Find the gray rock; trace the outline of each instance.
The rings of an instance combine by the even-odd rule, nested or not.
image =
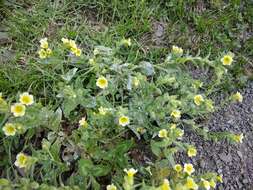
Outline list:
[[[219,155],[219,156],[222,161],[227,163],[232,161],[232,158],[230,154],[223,153]]]

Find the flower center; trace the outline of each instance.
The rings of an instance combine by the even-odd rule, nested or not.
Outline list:
[[[22,99],[23,102],[25,103],[29,103],[30,102],[30,98],[28,96],[24,96]]]
[[[23,107],[20,105],[19,105],[15,107],[15,112],[19,113],[23,111]]]

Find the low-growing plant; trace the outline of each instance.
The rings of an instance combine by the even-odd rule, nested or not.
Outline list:
[[[189,157],[196,156],[198,150],[194,146],[183,141],[185,129],[190,130],[206,138],[214,139],[225,138],[233,142],[242,142],[243,134],[234,134],[229,132],[217,133],[211,133],[198,121],[217,109],[209,96],[230,76],[229,71],[234,61],[234,55],[229,52],[214,60],[210,60],[208,56],[203,58],[198,55],[194,56],[174,45],[171,51],[162,63],[152,63],[145,60],[138,62],[132,57],[126,57],[129,48],[134,48],[135,44],[129,39],[123,39],[113,48],[101,46],[95,47],[93,52],[85,51],[72,40],[62,37],[62,43],[50,45],[45,37],[40,42],[40,46],[38,50],[38,60],[31,59],[29,66],[38,69],[42,76],[51,78],[55,84],[52,94],[58,94],[49,102],[42,102],[43,97],[35,97],[29,92],[18,91],[16,99],[8,98],[8,94],[1,94],[0,98],[2,150],[1,159],[1,175],[8,179],[0,179],[1,189],[101,189],[113,190],[120,189],[130,190],[135,189],[165,190],[174,189],[178,190],[202,188],[206,189],[215,188],[217,183],[222,181],[222,177],[214,173],[195,174],[195,170],[190,161],[182,166],[174,159],[174,155],[179,152],[186,152]],[[186,68],[190,64],[203,69],[209,69],[211,73],[209,82],[193,78]],[[149,149],[141,151],[149,157],[149,161],[137,162],[130,152],[135,148],[140,149],[138,142],[144,142]],[[224,100],[241,102],[244,97],[238,92]]]

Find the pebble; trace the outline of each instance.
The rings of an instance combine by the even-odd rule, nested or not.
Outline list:
[[[232,158],[230,154],[223,153],[219,155],[220,159],[225,162],[227,163],[232,161]]]
[[[242,151],[237,151],[238,156],[242,159],[243,157],[242,153],[240,152]]]

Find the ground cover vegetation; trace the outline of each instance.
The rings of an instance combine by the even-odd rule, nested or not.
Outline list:
[[[198,151],[192,143],[184,141],[184,131],[188,130],[214,142],[223,139],[233,143],[243,143],[244,134],[230,132],[211,132],[202,122],[211,114],[231,102],[239,104],[244,100],[239,91],[252,76],[252,3],[245,1],[211,1],[207,3],[200,1],[106,1],[71,0],[59,1],[6,1],[1,1],[2,22],[1,41],[0,90],[1,156],[0,166],[1,170],[0,189],[103,189],[112,190],[123,189],[127,190],[136,189],[164,190],[177,189],[215,189],[222,181],[222,176],[212,172],[198,173],[191,162],[191,158],[197,155]],[[173,156],[179,152],[188,156],[189,161],[182,164]],[[221,102],[215,102],[215,97],[221,93],[225,96]]]

